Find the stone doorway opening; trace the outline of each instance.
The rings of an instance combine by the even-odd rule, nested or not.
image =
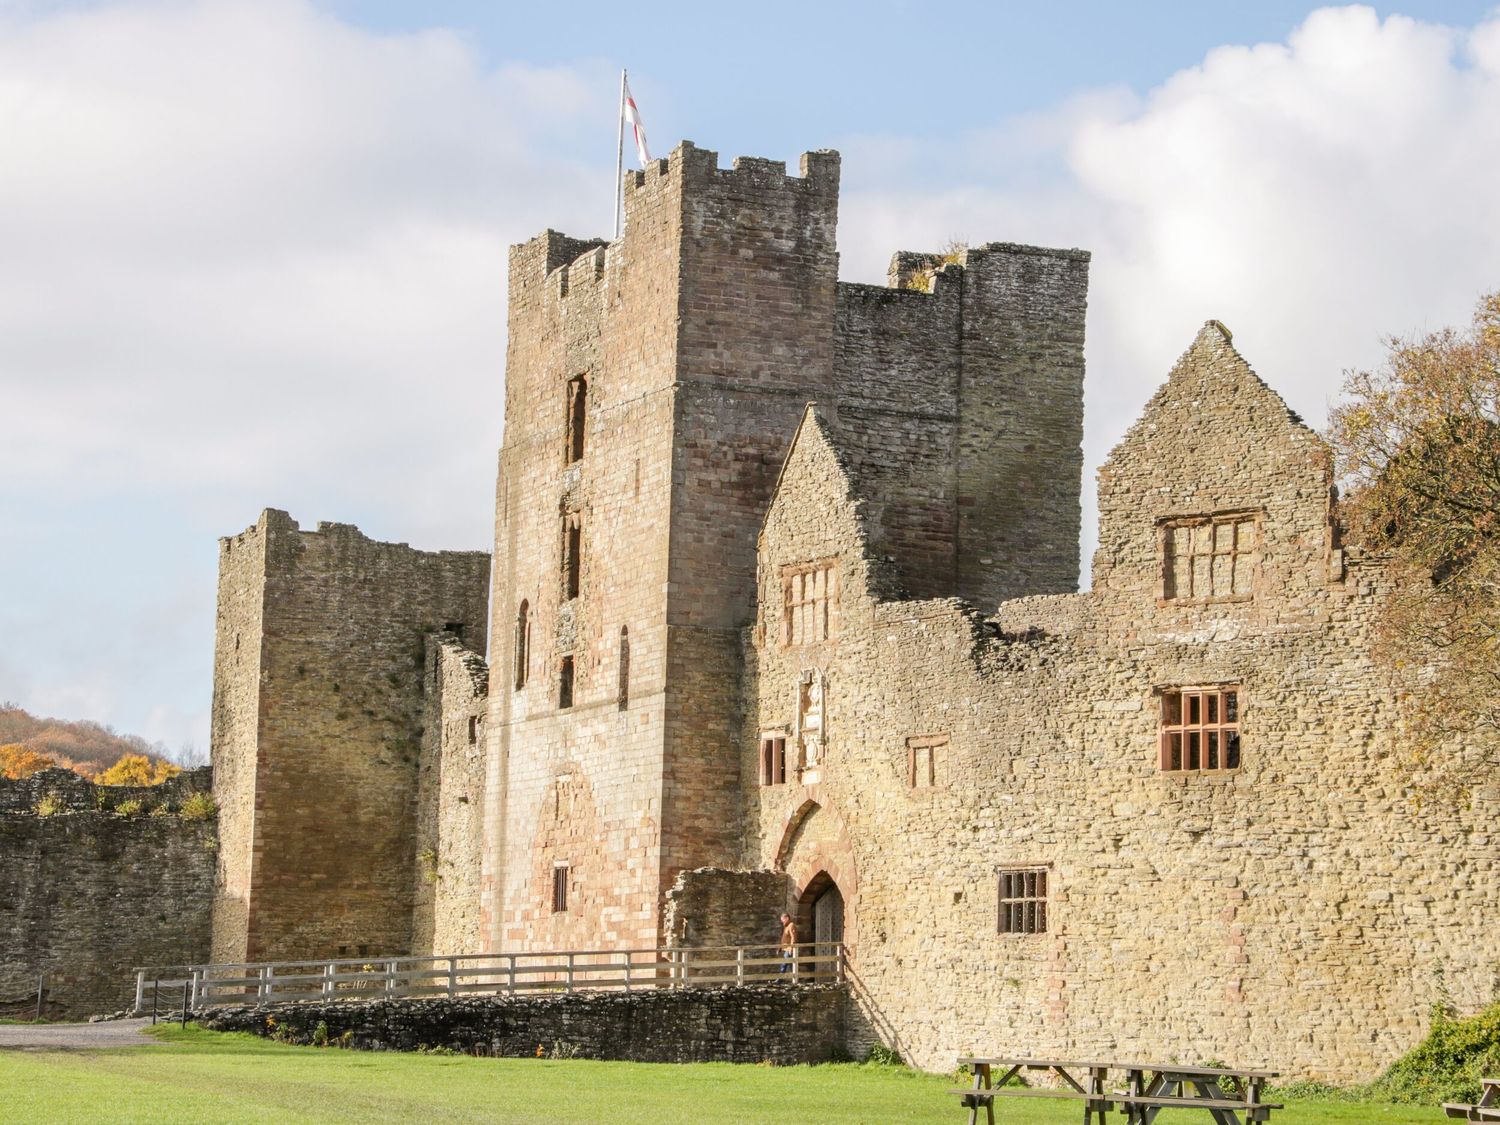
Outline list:
[[[798,905],[798,920],[802,933],[801,941],[814,943],[813,952],[819,956],[835,954],[835,944],[844,941],[845,907],[843,895],[837,884],[826,871],[820,871],[808,884],[800,897]]]

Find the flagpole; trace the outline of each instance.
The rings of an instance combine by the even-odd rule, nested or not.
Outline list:
[[[623,193],[623,135],[626,82],[626,72],[623,67],[621,73],[620,96],[618,118],[617,160],[614,219],[614,236],[617,240],[621,234],[621,213]]]

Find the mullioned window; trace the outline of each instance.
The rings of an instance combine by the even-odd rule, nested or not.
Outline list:
[[[838,619],[838,591],[836,559],[825,559],[813,562],[788,566],[782,569],[783,598],[783,643],[789,647],[816,644],[832,639],[836,635]]]
[[[1162,569],[1160,589],[1162,600],[1176,602],[1242,601],[1253,597],[1260,556],[1260,513],[1255,510],[1168,519],[1160,524]]]
[[[1243,692],[1238,685],[1218,685],[1209,687],[1169,689],[1161,693],[1160,767],[1163,772],[1221,772],[1239,769],[1241,763],[1240,710]]]

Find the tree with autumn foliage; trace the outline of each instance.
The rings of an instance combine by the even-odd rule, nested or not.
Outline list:
[[[1463,794],[1500,772],[1500,291],[1481,299],[1469,327],[1389,340],[1386,360],[1377,370],[1353,372],[1345,379],[1345,400],[1330,415],[1330,433],[1348,495],[1344,509],[1355,540],[1389,558],[1397,585],[1380,612],[1378,654],[1393,673],[1410,737],[1409,766],[1424,788]]]
[[[0,746],[0,777],[12,779],[24,779],[41,770],[59,765],[54,759],[38,753],[19,743],[11,743]]]
[[[181,772],[180,767],[163,760],[154,761],[146,755],[125,754],[112,766],[94,778],[97,784],[119,786],[149,786],[158,784]]]

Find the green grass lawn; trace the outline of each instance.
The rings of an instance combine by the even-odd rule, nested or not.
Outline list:
[[[87,1052],[0,1051],[0,1122],[365,1122],[608,1123],[612,1125],[673,1125],[716,1121],[732,1125],[844,1125],[904,1122],[961,1125],[967,1116],[946,1092],[954,1080],[891,1067],[851,1065],[779,1068],[722,1064],[666,1065],[560,1060],[479,1059],[285,1046],[247,1035],[162,1027],[157,1045]],[[1440,1109],[1299,1100],[1273,1116],[1275,1122],[1413,1125],[1444,1120]],[[1079,1122],[1082,1110],[1061,1103],[1002,1102],[996,1117],[1007,1125]],[[1163,1115],[1162,1123],[1211,1121],[1201,1113]]]

